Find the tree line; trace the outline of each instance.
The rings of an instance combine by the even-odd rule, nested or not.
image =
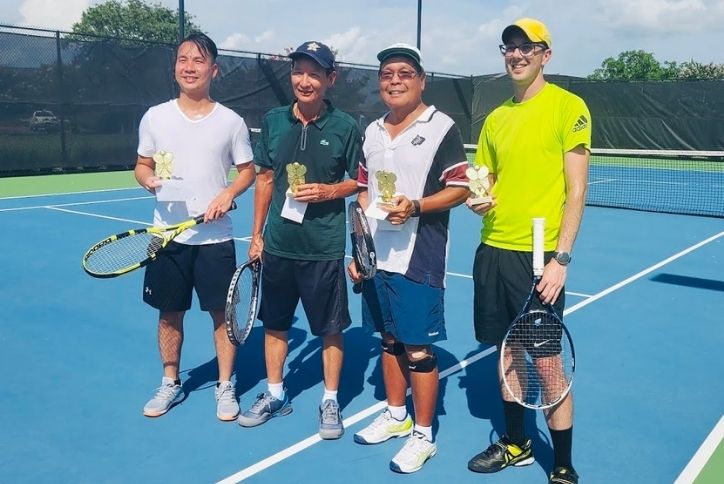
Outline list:
[[[178,12],[160,5],[147,4],[140,0],[109,0],[104,3],[92,6],[85,10],[80,21],[73,25],[72,32],[78,36],[88,35],[110,37],[125,39],[175,43],[178,35]],[[706,64],[691,60],[680,63],[673,61],[658,62],[652,53],[641,50],[632,50],[620,53],[616,58],[610,57],[604,60],[600,67],[587,77],[588,79],[609,81],[654,80],[724,80],[724,64]],[[202,29],[192,21],[192,16],[185,14],[185,32]]]

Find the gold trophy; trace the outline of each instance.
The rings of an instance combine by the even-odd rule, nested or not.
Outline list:
[[[387,205],[392,205],[392,198],[395,196],[396,190],[395,182],[397,178],[395,174],[392,172],[381,170],[375,173],[378,185],[378,192],[379,192],[381,201],[377,202],[379,203]]]
[[[167,180],[171,179],[172,175],[173,167],[173,153],[163,151],[159,151],[153,155],[153,159],[155,163],[155,175],[159,178],[163,180]]]
[[[298,186],[305,183],[305,175],[307,171],[307,167],[297,162],[286,164],[287,178],[289,186],[289,192],[293,197],[296,193]]]
[[[489,171],[486,166],[482,166],[478,167],[467,167],[466,174],[469,180],[469,188],[473,195],[470,201],[472,205],[476,205],[493,202],[488,190],[490,187],[490,182],[488,177]]]

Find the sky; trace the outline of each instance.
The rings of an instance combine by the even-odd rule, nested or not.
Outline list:
[[[620,52],[640,49],[653,53],[659,62],[693,60],[704,63],[724,63],[724,0],[540,0],[534,1],[472,0],[423,0],[421,48],[425,70],[464,75],[492,74],[503,71],[503,61],[497,47],[504,27],[520,17],[535,17],[545,22],[551,32],[553,57],[546,69],[547,73],[580,76],[591,74],[607,57],[616,57]],[[376,64],[376,53],[388,45],[397,42],[417,43],[417,0],[305,0],[185,0],[185,9],[195,22],[223,48],[278,54],[307,40],[323,41],[337,50],[339,61],[363,64]],[[82,12],[89,7],[103,2],[99,0],[0,0],[0,23],[67,30],[80,19]],[[178,8],[178,0],[146,0],[174,9]]]

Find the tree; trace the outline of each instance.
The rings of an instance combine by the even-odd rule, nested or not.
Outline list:
[[[159,4],[149,5],[140,0],[109,0],[104,3],[89,8],[83,12],[81,20],[72,26],[72,32],[80,37],[84,34],[89,34],[95,36],[112,37],[124,39],[176,43],[178,39],[178,24],[179,20],[178,11],[174,11]],[[193,24],[191,15],[185,14],[185,31],[201,30],[199,26]]]
[[[666,61],[662,64],[655,59],[653,54],[642,50],[620,52],[617,58],[609,57],[602,62],[602,67],[596,70],[587,78],[597,80],[665,80],[687,79],[691,80],[698,79],[724,79],[724,64],[702,64],[692,60],[679,64],[674,61]]]

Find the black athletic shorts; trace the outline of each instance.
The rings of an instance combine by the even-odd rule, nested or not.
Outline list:
[[[343,259],[324,261],[310,261],[285,258],[273,255],[265,251],[263,255],[263,262],[260,309],[258,316],[267,330],[288,331],[292,324],[296,308],[300,298],[312,332],[316,336],[336,335],[351,325],[351,320],[348,308],[348,297],[344,263]]]
[[[474,323],[476,339],[482,343],[500,345],[510,325],[520,312],[530,292],[533,279],[532,270],[532,252],[513,251],[480,244],[476,251],[473,269],[474,289]],[[561,317],[565,306],[565,289],[564,287],[553,306],[557,314]],[[543,308],[540,299],[534,296],[530,309]],[[546,264],[554,255],[554,251],[544,253]]]
[[[156,260],[148,265],[145,272],[143,296],[144,301],[151,306],[162,311],[184,311],[190,309],[192,301],[192,293],[195,288],[202,311],[224,310],[229,285],[236,268],[236,258],[234,240],[223,242],[204,245],[189,245],[172,242],[158,253]]]

